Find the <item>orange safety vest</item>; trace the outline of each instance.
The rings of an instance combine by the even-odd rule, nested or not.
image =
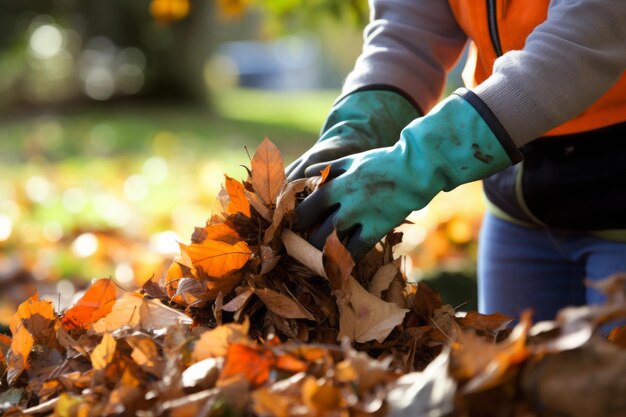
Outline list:
[[[459,25],[472,40],[467,63],[463,75],[463,80],[469,88],[476,86],[491,75],[496,57],[508,51],[522,49],[528,36],[534,28],[546,20],[549,0],[448,0]],[[605,94],[579,115],[565,123],[547,132],[544,136],[571,134],[600,128],[626,121],[626,72]]]

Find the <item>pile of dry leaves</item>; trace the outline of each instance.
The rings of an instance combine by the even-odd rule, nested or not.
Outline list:
[[[189,245],[181,244],[181,253],[163,279],[150,279],[138,293],[124,292],[110,279],[96,280],[76,304],[60,315],[51,302],[39,300],[36,295],[21,304],[10,324],[12,337],[0,336],[1,409],[5,415],[109,416],[406,416],[622,416],[626,415],[626,331],[617,327],[607,341],[595,335],[607,321],[626,317],[626,278],[617,275],[597,284],[610,298],[605,305],[564,309],[554,322],[532,325],[529,312],[510,330],[511,319],[501,315],[459,314],[424,284],[407,284],[400,260],[391,256],[402,235],[391,233],[356,266],[334,233],[320,252],[289,228],[296,203],[325,182],[326,175],[287,183],[279,150],[266,138],[252,158],[248,179],[242,183],[227,176],[221,199],[222,212],[194,231]]]

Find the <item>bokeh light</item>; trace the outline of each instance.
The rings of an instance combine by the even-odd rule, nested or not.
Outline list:
[[[92,233],[83,233],[74,240],[72,244],[72,252],[77,256],[81,258],[86,258],[92,256],[98,249],[98,238]]]
[[[12,233],[13,229],[13,223],[11,219],[8,215],[0,214],[0,241],[5,241],[9,239]]]
[[[35,57],[43,59],[51,58],[58,54],[63,50],[64,38],[62,32],[58,26],[51,24],[45,24],[36,28],[32,33],[29,40],[29,50]]]
[[[41,203],[47,199],[51,191],[51,186],[49,182],[46,178],[42,176],[37,175],[28,179],[26,183],[26,192],[29,198],[34,202]]]

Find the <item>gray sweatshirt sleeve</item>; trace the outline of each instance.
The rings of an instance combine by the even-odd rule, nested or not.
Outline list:
[[[496,60],[492,76],[475,88],[475,92],[493,112],[518,146],[522,145],[578,115],[604,94],[619,78],[626,68],[626,0],[551,0],[547,20],[532,31],[522,50],[508,52]]]
[[[518,146],[522,145],[581,113],[594,102],[617,81],[626,68],[626,0],[551,0],[547,20],[535,28],[529,36],[523,49],[506,53],[495,62],[493,74],[473,90],[496,116]],[[427,112],[439,98],[447,69],[454,63],[465,42],[465,36],[455,21],[446,0],[371,0],[372,20],[366,29],[364,50],[344,88],[344,93],[370,84],[391,84],[409,94]]]
[[[447,72],[457,61],[467,41],[467,37],[455,21],[447,0],[370,0],[370,24],[365,28],[363,52],[358,59],[354,69],[349,75],[343,89],[343,94],[372,85],[389,85],[401,90],[415,101],[425,113],[436,104],[442,92]]]

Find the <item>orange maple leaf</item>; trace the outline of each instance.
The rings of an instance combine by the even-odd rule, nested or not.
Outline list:
[[[218,278],[225,276],[230,272],[242,268],[251,256],[252,252],[248,246],[244,241],[240,241],[232,245],[224,242],[210,239],[206,239],[202,243],[198,244],[193,243],[189,246],[179,243],[182,252],[188,254],[194,266],[204,271],[208,276]]]
[[[224,381],[234,377],[244,377],[254,388],[262,385],[268,381],[272,367],[276,361],[275,355],[269,350],[257,346],[238,343],[234,343],[229,346],[225,359],[225,362],[219,377],[220,381]]]
[[[280,152],[276,146],[266,137],[257,149],[251,163],[252,170],[252,184],[256,193],[258,194],[265,204],[270,205],[276,204],[277,198],[286,180],[284,169],[284,163]]]
[[[20,305],[16,313],[11,319],[9,325],[12,334],[16,334],[19,327],[23,325],[36,342],[38,344],[62,350],[57,341],[57,331],[60,326],[52,301],[39,299],[38,292],[31,297]]]
[[[34,344],[34,339],[22,323],[21,323],[13,334],[8,360],[7,378],[9,385],[13,384],[24,370],[28,367],[28,359]]]
[[[247,217],[251,217],[250,204],[246,197],[243,185],[238,181],[225,175],[225,187],[229,197],[229,202],[227,208],[228,214],[232,214],[241,213]]]
[[[227,223],[212,223],[207,225],[204,229],[206,233],[206,239],[216,240],[231,244],[233,244],[241,240],[239,234]],[[249,207],[248,210],[249,213]]]
[[[62,319],[62,323],[67,327],[72,329],[81,328],[85,329],[94,322],[107,315],[111,310],[115,302],[117,294],[117,290],[115,285],[110,278],[98,280],[90,286],[82,297],[74,306],[67,310]]]

